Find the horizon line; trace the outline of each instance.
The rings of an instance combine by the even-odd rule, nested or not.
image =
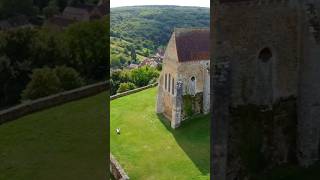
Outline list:
[[[200,6],[188,5],[190,6],[186,5],[159,5],[161,4],[157,5],[156,4],[154,5],[132,5],[118,6],[113,6],[112,8],[110,4],[110,9],[115,8],[130,7],[135,7],[150,6],[168,6],[183,7],[194,7],[205,8],[209,8],[211,7],[204,6]]]

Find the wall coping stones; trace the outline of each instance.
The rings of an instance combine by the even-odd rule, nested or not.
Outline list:
[[[101,82],[82,87],[72,90],[63,92],[38,99],[24,102],[16,106],[0,111],[0,125],[4,123],[18,119],[18,118],[29,114],[35,112],[42,110],[59,105],[86,97],[92,96],[107,90],[109,84],[106,80],[105,82]]]
[[[119,93],[110,97],[110,100],[118,99],[118,98],[132,94],[145,90],[150,88],[155,87],[159,84],[157,83],[153,83],[155,84],[152,84],[142,87],[131,90],[121,93]]]
[[[112,154],[110,152],[110,169],[111,173],[116,180],[129,180],[129,177],[121,166]]]

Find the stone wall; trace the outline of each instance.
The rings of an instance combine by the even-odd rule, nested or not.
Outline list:
[[[97,94],[107,90],[108,88],[108,83],[106,82],[103,82],[95,84],[79,88],[74,90],[68,91],[42,98],[32,101],[25,102],[21,104],[5,110],[1,111],[0,112],[0,124],[10,121],[14,120],[25,115],[38,111],[55,106],[68,102],[79,99]]]
[[[110,171],[112,175],[115,179],[116,180],[129,180],[129,178],[127,174],[126,174],[124,170],[118,162],[111,153],[110,156]]]
[[[302,44],[302,53],[303,51],[302,60],[300,66],[299,97],[298,95],[298,152],[299,162],[304,166],[308,166],[314,163],[320,158],[320,87],[320,83],[319,79],[320,75],[320,35],[320,1],[310,0],[303,0],[301,9],[303,10],[301,14],[302,34],[303,39]]]
[[[156,83],[146,86],[138,88],[128,91],[121,93],[119,93],[110,97],[110,100],[112,100],[125,96],[139,92],[144,90],[147,89],[154,87],[158,85],[158,83]]]
[[[213,61],[212,65],[213,83],[212,87],[213,97],[212,107],[213,111],[212,131],[213,135],[213,177],[218,180],[251,179],[253,174],[264,172],[265,170],[280,164],[296,162],[297,118],[297,99],[298,93],[301,44],[299,37],[300,20],[299,15],[299,6],[291,1],[256,0],[252,1],[230,0],[217,2],[214,10],[212,28],[212,51]]]

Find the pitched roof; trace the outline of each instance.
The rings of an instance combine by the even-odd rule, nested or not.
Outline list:
[[[176,46],[178,57],[178,61],[180,62],[195,61],[202,60],[206,60],[210,59],[210,53],[209,49],[210,41],[210,32],[208,28],[176,28],[174,33],[175,33]]]

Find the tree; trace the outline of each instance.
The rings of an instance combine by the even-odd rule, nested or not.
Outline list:
[[[48,4],[50,0],[33,0],[35,6],[36,6],[41,10],[48,5]]]
[[[70,66],[76,69],[79,69],[80,74],[87,79],[96,81],[104,80],[107,74],[109,67],[108,58],[109,50],[108,46],[109,42],[108,29],[108,24],[104,21],[108,21],[108,17],[103,19],[87,22],[82,22],[74,24],[70,26],[66,29],[65,39],[67,44],[69,53],[72,58],[72,62],[70,62]]]
[[[47,19],[48,18],[53,17],[55,15],[59,14],[59,8],[56,1],[55,0],[51,0],[48,5],[49,6],[46,6],[43,10],[43,12]]]
[[[30,59],[32,59],[32,63],[34,67],[38,68],[43,66],[54,67],[58,65],[65,65],[63,64],[69,65],[69,61],[73,59],[68,56],[67,45],[65,41],[64,42],[63,32],[57,32],[48,28],[41,28],[36,34],[30,46],[30,53],[31,51]]]
[[[33,5],[33,0],[1,0],[0,3],[0,18],[7,18],[12,17],[17,15],[21,15],[21,14],[29,16],[35,15],[36,11],[37,11],[35,7]]]
[[[136,62],[137,62],[137,60],[135,48],[132,47],[131,50],[131,61]]]
[[[26,89],[22,92],[22,99],[31,99],[31,100],[51,95],[57,93],[61,91],[61,85],[60,81],[58,77],[52,69],[45,67],[46,68],[37,69],[33,70],[31,77],[31,80],[27,85]]]
[[[11,93],[13,89],[14,87],[15,89],[15,82],[14,84],[15,74],[16,74],[14,69],[11,64],[9,58],[5,56],[0,56],[0,100],[0,107],[6,106],[13,103],[17,100],[17,97],[13,94]]]
[[[148,67],[149,66],[145,66],[140,68],[134,69],[131,72],[131,82],[132,82],[139,87],[145,86],[149,84],[153,80],[159,76],[159,72],[154,68]]]
[[[85,2],[85,0],[70,0],[69,3],[69,5],[75,6],[76,5],[84,4]]]
[[[84,85],[84,81],[83,80],[80,76],[78,72],[74,69],[69,67],[63,66],[59,66],[54,69],[54,71],[55,73],[59,79],[61,87],[61,89],[65,90],[69,90],[74,89],[80,87]]]
[[[120,93],[128,91],[136,88],[135,84],[131,83],[132,82],[128,82],[126,83],[121,83],[118,90],[117,89],[117,93]]]

